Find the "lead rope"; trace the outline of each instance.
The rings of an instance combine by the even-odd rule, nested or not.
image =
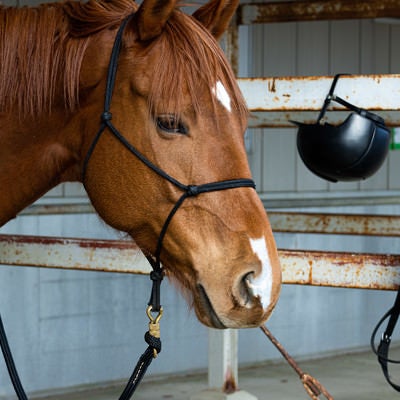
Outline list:
[[[11,351],[8,342],[2,319],[0,314],[0,344],[4,358],[9,374],[11,380],[16,394],[19,400],[28,400],[28,399],[22,385],[17,371],[15,365]]]
[[[149,329],[145,336],[145,340],[149,345],[145,352],[140,357],[130,377],[124,390],[118,400],[129,400],[140,383],[153,359],[155,359],[161,351],[160,328],[159,322],[163,313],[162,306],[155,319],[152,314],[152,307],[148,306],[146,312],[149,318]]]
[[[388,383],[398,392],[400,392],[400,385],[394,383],[391,379],[388,369],[388,363],[400,364],[400,360],[396,360],[389,358],[389,349],[391,342],[392,335],[398,320],[400,312],[400,288],[399,288],[393,305],[383,316],[377,324],[372,333],[370,343],[373,352],[377,355],[378,361],[381,366],[383,374]],[[376,348],[375,343],[376,334],[383,323],[389,317],[385,330],[382,334],[378,348]]]
[[[149,306],[146,311],[150,321],[149,324],[149,329],[145,336],[145,340],[149,346],[139,359],[135,368],[123,392],[119,398],[119,400],[129,400],[132,396],[147,370],[152,361],[161,351],[160,329],[159,322],[162,316],[163,310],[161,308],[157,316],[153,318],[151,305]],[[28,400],[17,371],[8,342],[1,316],[0,317],[0,344],[5,361],[16,395],[19,400]]]
[[[332,396],[328,392],[324,386],[315,378],[308,374],[303,372],[296,362],[289,354],[284,348],[281,344],[273,335],[265,325],[259,327],[263,332],[270,340],[298,375],[303,384],[304,388],[311,399],[316,400],[320,399],[321,394],[326,400],[334,400]]]

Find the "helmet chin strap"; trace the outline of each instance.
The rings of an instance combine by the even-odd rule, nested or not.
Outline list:
[[[324,116],[329,105],[333,98],[331,97],[334,95],[334,91],[338,80],[340,76],[345,75],[349,75],[347,74],[336,74],[334,78],[332,83],[328,94],[326,98],[325,99],[324,103],[317,120],[317,123],[320,124],[322,119]]]
[[[368,118],[381,125],[385,125],[383,118],[375,114],[364,109],[358,107],[350,103],[336,95],[334,93],[335,88],[338,81],[341,76],[349,76],[352,74],[336,74],[333,80],[328,94],[321,109],[320,113],[317,120],[317,124],[321,124],[321,121],[324,117],[328,107],[332,100],[342,105],[350,110],[355,112],[359,114],[364,117]]]

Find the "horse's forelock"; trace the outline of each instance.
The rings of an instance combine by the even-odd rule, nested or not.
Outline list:
[[[196,113],[200,112],[203,101],[209,101],[215,109],[217,100],[214,94],[217,82],[221,83],[229,94],[233,109],[242,121],[247,121],[248,110],[242,95],[237,85],[235,77],[221,49],[210,33],[197,22],[182,12],[176,11],[166,25],[163,34],[157,39],[155,44],[160,55],[158,64],[154,66],[154,76],[158,78],[151,81],[149,102],[151,110],[156,110],[161,101],[163,108],[168,107],[168,112],[178,115],[185,108],[187,99],[182,96],[182,90],[187,89],[191,105]],[[204,88],[209,89],[209,98],[204,99]]]

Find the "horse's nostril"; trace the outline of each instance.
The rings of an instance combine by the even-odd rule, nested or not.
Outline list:
[[[244,305],[251,305],[254,294],[251,283],[253,279],[254,275],[254,272],[250,272],[243,276],[243,277],[240,283],[240,291],[241,301],[242,301]]]

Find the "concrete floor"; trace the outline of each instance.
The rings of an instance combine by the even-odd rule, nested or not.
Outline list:
[[[376,359],[371,350],[354,354],[342,355],[315,360],[298,362],[303,371],[312,375],[322,383],[335,400],[384,400],[400,398],[400,394],[395,391],[386,383]],[[310,399],[293,370],[283,361],[241,369],[239,373],[239,383],[240,389],[244,390],[261,400],[305,400]],[[207,388],[207,378],[205,374],[195,374],[184,376],[145,380],[137,390],[133,398],[137,400],[162,400],[166,399],[179,400],[188,400],[195,394],[200,393]],[[122,383],[120,386],[79,392],[72,394],[47,397],[41,397],[41,399],[52,400],[115,400],[119,398],[124,386]],[[391,369],[395,382],[400,383],[400,367],[396,370],[395,366]],[[204,395],[197,398],[210,399]],[[234,400],[234,396],[223,397]],[[320,399],[326,398],[320,395]]]

